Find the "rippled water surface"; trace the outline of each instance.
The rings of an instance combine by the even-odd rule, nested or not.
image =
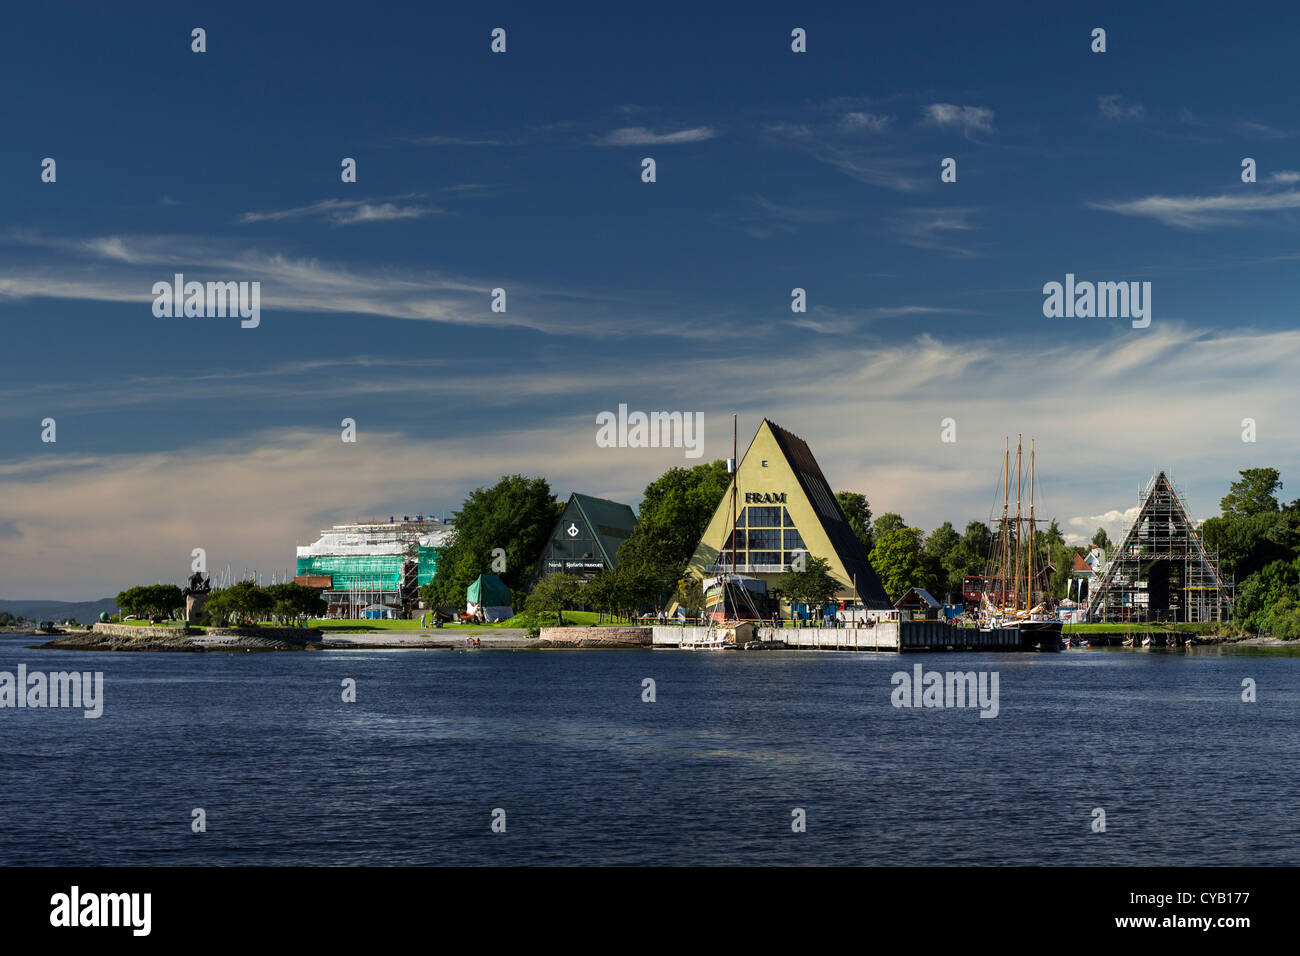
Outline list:
[[[98,670],[104,673],[104,715],[89,721],[77,710],[0,709],[0,863],[11,864],[1124,864],[1298,864],[1300,849],[1294,806],[1300,747],[1300,657],[1286,650],[1194,651],[1073,650],[1058,654],[693,653],[666,651],[344,651],[266,654],[127,654],[30,650],[31,637],[0,637],[0,670]],[[919,663],[927,670],[998,671],[1001,713],[983,720],[975,709],[895,709],[890,676]],[[1242,703],[1243,678],[1256,681],[1258,702]],[[806,811],[807,832],[791,832],[792,809]],[[489,829],[494,808],[506,810],[506,833]],[[191,832],[193,809],[206,810],[206,833]],[[357,682],[356,703],[340,700],[345,677]],[[642,680],[654,678],[657,702],[642,702]],[[1090,830],[1098,806],[1106,812],[1106,833]]]

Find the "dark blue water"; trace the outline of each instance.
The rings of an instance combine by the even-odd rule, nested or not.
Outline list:
[[[32,638],[0,637],[0,670],[101,670],[105,681],[104,717],[88,721],[77,711],[0,709],[0,864],[1298,864],[1300,841],[1294,812],[1300,733],[1300,657],[1288,652],[1074,650],[1059,654],[690,653],[665,651],[451,651],[162,654],[35,651]],[[920,662],[928,669],[999,671],[1000,716],[981,720],[976,709],[894,709],[890,675]],[[1241,702],[1242,677],[1257,681],[1258,703]],[[342,703],[340,681],[357,680],[357,703]],[[806,810],[807,833],[791,832],[791,810]],[[656,679],[657,703],[641,702],[644,677]],[[493,808],[506,810],[506,833],[490,831]],[[194,808],[206,810],[207,832],[190,831]],[[1089,829],[1096,806],[1106,810],[1106,833]]]

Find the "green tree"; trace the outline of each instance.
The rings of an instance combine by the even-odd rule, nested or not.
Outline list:
[[[1235,615],[1239,623],[1248,630],[1257,632],[1274,633],[1273,626],[1279,622],[1274,619],[1276,609],[1288,601],[1293,605],[1300,597],[1300,557],[1291,561],[1275,560],[1246,578],[1237,589]],[[1280,616],[1283,620],[1290,615],[1285,609]]]
[[[124,613],[149,618],[169,618],[179,609],[184,607],[185,601],[181,589],[174,585],[157,584],[153,585],[132,587],[118,594],[115,599],[116,604]]]
[[[530,576],[550,533],[563,511],[563,504],[557,502],[545,478],[511,475],[502,477],[493,487],[474,489],[455,514],[455,525],[451,542],[440,554],[434,579],[421,589],[421,596],[427,606],[464,605],[465,589],[481,574],[493,572],[493,550],[504,549],[506,570],[498,573],[503,582],[513,589],[520,589]]]
[[[701,579],[688,572],[679,580],[671,600],[679,605],[687,619],[697,619],[703,617],[704,605],[703,583]]]
[[[618,567],[638,568],[637,572],[627,571],[621,581],[627,601],[639,588],[631,585],[650,587],[653,592],[649,600],[668,596],[677,586],[683,572],[708,524],[730,487],[730,480],[725,461],[719,460],[689,468],[673,467],[647,486],[639,509],[637,525],[618,550]]]
[[[792,566],[787,566],[786,571],[778,581],[777,587],[781,595],[791,602],[807,604],[811,608],[821,608],[837,593],[841,590],[842,586],[830,573],[829,562],[824,558],[808,556],[805,561],[803,570],[794,570]]]
[[[205,606],[205,611],[211,619],[218,623],[254,624],[271,612],[273,601],[264,588],[259,588],[253,580],[244,580],[236,583],[225,589],[213,591]]]
[[[1091,543],[1093,547],[1099,548],[1108,553],[1113,546],[1106,531],[1103,527],[1099,527],[1092,538]]]
[[[1280,511],[1261,511],[1247,515],[1233,514],[1209,519],[1201,525],[1200,534],[1209,551],[1219,554],[1220,571],[1241,581],[1274,561],[1291,559],[1300,545],[1300,511],[1289,507]]]
[[[309,619],[322,617],[328,610],[327,602],[322,598],[317,589],[294,583],[273,584],[264,589],[271,603],[270,614],[273,619],[285,624],[302,625]]]
[[[632,561],[618,566],[615,570],[620,601],[620,609],[625,617],[634,617],[643,610],[656,604],[672,584],[655,569],[641,562]]]
[[[879,516],[875,521],[873,529],[873,545],[882,537],[897,529],[906,527],[903,517],[898,513],[888,512]]]
[[[865,551],[869,554],[873,546],[872,513],[869,506],[868,500],[864,494],[854,492],[840,491],[835,496],[854,534],[862,544]]]
[[[115,598],[116,605],[123,612],[123,616],[134,615],[139,616],[141,612],[143,587],[136,586],[124,590],[118,593]]]
[[[926,537],[924,544],[925,587],[938,599],[944,601],[961,592],[961,581],[964,571],[962,548],[962,537],[954,528],[950,521],[945,523]]]
[[[875,549],[870,553],[870,560],[891,600],[897,601],[912,586],[919,586],[924,574],[922,533],[916,528],[898,527],[882,535],[877,521]]]
[[[553,612],[557,615],[558,624],[563,625],[563,610],[572,608],[584,589],[583,580],[578,576],[562,573],[554,573],[541,578],[526,599],[525,610],[532,613]]]
[[[583,589],[583,599],[588,606],[601,614],[614,614],[618,605],[617,580],[612,569],[604,569],[596,573]]]
[[[1263,616],[1260,623],[1260,631],[1284,640],[1294,640],[1300,637],[1300,602],[1293,595],[1284,595]]]
[[[1076,551],[1066,543],[1056,519],[1052,519],[1047,529],[1040,530],[1037,534],[1039,553],[1044,555],[1054,570],[1047,582],[1048,593],[1054,598],[1059,600],[1065,597]]]
[[[1256,468],[1239,471],[1240,479],[1233,482],[1227,495],[1222,498],[1220,504],[1222,515],[1226,518],[1245,518],[1256,514],[1278,512],[1279,504],[1275,493],[1283,488],[1279,471],[1274,468]]]
[[[978,521],[972,521],[967,524],[963,534],[960,550],[959,570],[962,576],[975,575],[983,576],[986,572],[992,540],[992,533],[987,525]]]

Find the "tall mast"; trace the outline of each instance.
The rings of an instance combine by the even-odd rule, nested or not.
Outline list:
[[[1034,509],[1035,474],[1035,440],[1031,438],[1031,452],[1030,473],[1031,477],[1028,540],[1028,561],[1027,610],[1033,608],[1034,562],[1034,554],[1036,546],[1035,518]]]
[[[1004,439],[1004,507],[1000,525],[1001,562],[997,569],[999,577],[999,608],[1005,608],[1006,603],[1007,579],[1007,574],[1010,564],[1008,528],[1009,506],[1009,436]]]
[[[1019,611],[1019,594],[1021,563],[1021,551],[1023,547],[1023,531],[1022,502],[1023,480],[1022,457],[1022,436],[1018,436],[1017,463],[1017,511],[1015,527],[1016,531],[1015,554],[1015,565],[1013,609]]]
[[[737,456],[737,416],[733,415],[732,497],[733,522],[731,540],[731,558],[733,581],[736,571],[736,549],[737,543],[736,536],[738,517],[737,510],[738,488],[738,468],[739,464]],[[725,591],[724,587],[724,609],[725,607]]]

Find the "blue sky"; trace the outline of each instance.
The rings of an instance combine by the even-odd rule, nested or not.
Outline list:
[[[572,5],[546,16],[511,7],[372,11],[365,7],[220,5],[15,10],[0,41],[6,135],[1,139],[0,312],[9,359],[0,397],[0,596],[85,598],[186,572],[191,548],[206,547],[213,565],[283,569],[322,525],[364,516],[454,510],[468,490],[508,472],[547,474],[559,495],[575,490],[636,502],[646,482],[683,458],[680,450],[597,448],[595,414],[618,408],[704,412],[706,459],[728,455],[733,412],[745,443],[764,415],[808,439],[834,487],[865,491],[876,512],[897,511],[922,528],[988,518],[1004,434],[1036,436],[1049,513],[1076,535],[1106,523],[1114,536],[1150,472],[1167,468],[1207,517],[1239,468],[1270,464],[1293,476],[1300,145],[1293,105],[1295,11],[1239,15],[1195,5],[895,9],[658,6],[644,15],[606,16]],[[1044,318],[1042,286],[1069,273],[1095,281],[1151,281],[1152,321]],[[178,272],[198,281],[261,281],[262,322],[153,316],[151,285]],[[493,27],[507,29],[507,53],[488,51]],[[342,418],[357,420],[358,443],[339,442]],[[808,312],[790,312],[791,288],[807,289]],[[957,183],[940,183],[942,158],[957,159]],[[357,159],[357,183],[339,181],[342,158]],[[808,53],[790,52],[792,28],[807,30]],[[1107,29],[1107,53],[1090,52],[1092,28]],[[1241,183],[1242,157],[1257,160],[1258,182]],[[489,311],[494,287],[507,289],[507,313]],[[207,53],[190,52],[193,27],[207,30]],[[57,443],[40,442],[43,418],[57,420]],[[57,160],[57,183],[41,182],[42,158]],[[645,156],[657,160],[657,183],[640,182]],[[957,420],[957,442],[939,441],[945,417]],[[1258,442],[1240,440],[1245,417],[1257,420]]]

